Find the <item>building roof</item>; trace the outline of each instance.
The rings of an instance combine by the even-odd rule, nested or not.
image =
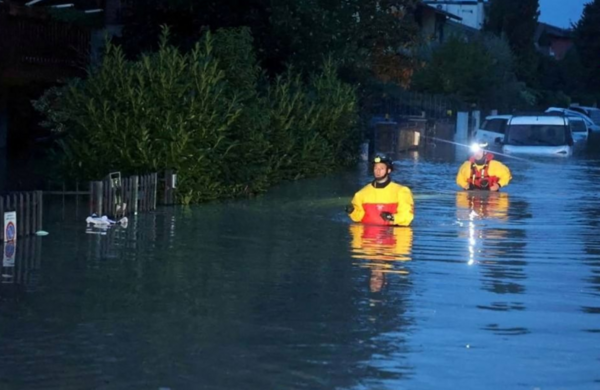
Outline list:
[[[424,7],[424,8],[433,10],[435,13],[448,17],[449,19],[462,20],[462,17],[459,16],[446,11],[442,9],[429,4],[427,2],[426,2],[419,3],[419,6]]]
[[[539,22],[536,29],[535,38],[535,42],[538,42],[542,36],[542,35],[546,35],[559,38],[572,38],[572,30],[565,29],[545,23]]]

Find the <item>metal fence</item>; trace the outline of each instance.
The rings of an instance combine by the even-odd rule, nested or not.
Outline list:
[[[120,173],[112,173],[101,181],[95,181],[90,183],[90,213],[98,215],[107,215],[114,218],[122,217],[126,215],[155,210],[157,203],[157,199],[158,177],[157,173],[153,173],[145,175],[122,178]]]
[[[105,215],[114,218],[118,218],[128,215],[156,210],[158,205],[176,205],[176,184],[177,174],[170,170],[166,170],[162,174],[154,173],[124,177],[118,172],[111,173],[102,180],[82,183],[73,183],[69,186],[64,183],[48,183],[48,190],[43,192],[49,195],[61,195],[64,199],[69,196],[84,196],[89,198],[89,206],[90,214]]]
[[[451,117],[458,111],[470,109],[466,104],[456,98],[450,96],[434,95],[409,91],[395,91],[393,93],[371,101],[366,103],[365,111],[374,116],[386,117],[393,120],[402,117],[419,117],[431,119],[442,119]]]
[[[13,211],[16,212],[16,232],[17,236],[26,236],[35,234],[38,231],[42,230],[43,214],[43,193],[40,191],[35,191],[31,192],[24,192],[6,193],[0,197],[0,216],[4,216],[4,213]],[[0,229],[0,241],[4,241],[4,229]]]

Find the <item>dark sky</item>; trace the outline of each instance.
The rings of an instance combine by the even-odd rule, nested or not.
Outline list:
[[[590,2],[593,0],[539,0],[540,4],[540,10],[541,12],[539,20],[543,22],[564,28],[570,27],[571,22],[576,23],[580,18],[585,4]]]

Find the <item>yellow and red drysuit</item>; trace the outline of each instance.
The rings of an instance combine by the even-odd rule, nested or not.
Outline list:
[[[463,163],[460,168],[456,178],[456,183],[462,188],[467,190],[471,189],[482,190],[487,190],[495,184],[497,184],[501,187],[507,186],[512,178],[510,170],[502,163],[493,159],[494,155],[488,152],[485,156],[485,160],[484,164],[478,164],[473,157]]]
[[[361,222],[365,224],[382,225],[386,225],[409,226],[414,218],[414,203],[411,191],[409,188],[393,182],[389,180],[384,183],[378,183],[374,181],[366,186],[356,193],[352,201],[353,210],[350,214],[350,218],[355,222]],[[387,212],[393,215],[393,221],[388,221],[381,216],[381,212]]]

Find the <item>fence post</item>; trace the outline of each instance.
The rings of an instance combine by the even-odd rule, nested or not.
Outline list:
[[[177,175],[171,170],[165,171],[165,176],[164,180],[165,184],[164,189],[164,195],[163,200],[165,205],[170,205],[174,204],[174,194],[176,186]]]
[[[28,235],[34,234],[32,227],[31,221],[32,217],[31,212],[31,194],[32,193],[28,192],[24,194],[25,200],[25,210],[24,214],[25,222],[25,234]]]
[[[463,143],[463,144],[468,142],[469,118],[469,112],[457,112],[457,122],[456,127],[455,142],[459,143]]]
[[[139,177],[137,176],[133,176],[130,178],[131,182],[131,205],[129,206],[132,214],[135,215],[138,213],[139,183]]]
[[[158,173],[153,173],[152,175],[151,173],[152,187],[152,200],[151,207],[152,205],[152,210],[156,210],[157,203],[158,183]]]
[[[24,210],[24,200],[23,195],[24,194],[20,193],[16,195],[18,204],[17,213],[17,227],[18,235],[22,236],[26,234],[25,232],[24,234],[25,228],[24,230],[26,220]]]
[[[2,222],[4,220],[5,204],[5,198],[2,196],[0,196],[0,217],[2,218]],[[0,229],[0,242],[3,242],[4,238],[4,228]]]
[[[42,230],[43,222],[43,192],[41,191],[37,191],[36,190],[35,195],[37,199],[38,206],[37,213],[37,221],[36,232]]]
[[[103,212],[103,181],[91,181],[90,184],[90,214],[95,214],[101,216]]]
[[[473,127],[470,134],[472,136],[474,132],[478,130],[480,128],[481,122],[481,111],[477,110],[476,110],[472,112],[473,123]]]

